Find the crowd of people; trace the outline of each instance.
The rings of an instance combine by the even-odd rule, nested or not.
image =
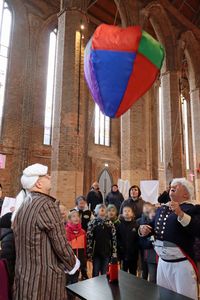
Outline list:
[[[75,199],[74,207],[67,211],[66,207],[50,196],[51,182],[47,167],[39,164],[29,166],[24,170],[21,180],[23,189],[16,198],[16,205],[11,211],[0,218],[1,242],[0,258],[7,261],[10,288],[12,287],[14,300],[29,299],[36,300],[51,299],[66,300],[66,285],[107,273],[109,262],[115,261],[122,270],[197,300],[198,294],[196,269],[193,261],[197,263],[199,256],[199,241],[194,241],[200,234],[200,206],[192,204],[193,186],[185,179],[174,179],[167,190],[159,196],[157,205],[142,200],[140,187],[136,185],[130,186],[128,199],[124,199],[115,183],[111,188],[111,192],[103,199],[98,182],[94,182],[86,197],[81,195]],[[0,210],[3,203],[2,188],[0,184]],[[92,265],[92,272],[88,272],[88,265]],[[186,282],[190,284],[189,290]]]

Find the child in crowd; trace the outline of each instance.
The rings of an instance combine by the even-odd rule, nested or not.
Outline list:
[[[122,271],[123,270],[127,272],[129,271],[132,274],[136,275],[139,247],[138,230],[138,226],[135,219],[133,218],[135,217],[131,206],[125,205],[122,210],[122,219],[121,217],[120,223],[117,228],[117,232],[118,254],[119,259],[120,257]]]
[[[145,238],[147,239],[147,248],[145,252],[145,256],[144,256],[147,262],[148,268],[148,280],[151,282],[156,283],[157,269],[157,258],[156,253],[153,246],[154,238],[153,236]],[[149,212],[149,218],[150,222],[152,222],[155,216],[156,210],[155,206],[153,204]]]
[[[59,204],[59,207],[61,215],[63,221],[65,226],[66,226],[67,222],[67,211],[66,207],[62,204]]]
[[[149,279],[150,282],[156,283],[157,265],[156,257],[156,253],[153,246],[153,236],[149,237],[140,237],[140,246],[142,261],[143,279]],[[144,205],[143,209],[143,213],[141,218],[137,220],[138,224],[141,225],[149,225],[153,220],[155,216],[156,208],[155,206],[148,202]]]
[[[81,222],[82,228],[87,232],[88,225],[91,220],[93,219],[93,215],[91,211],[89,210],[87,205],[87,201],[85,197],[81,195],[82,196],[78,196],[75,201],[76,207],[74,208],[77,212],[78,211]],[[81,270],[82,280],[88,279],[87,266],[87,261],[86,259],[84,264],[81,264]]]
[[[116,206],[112,204],[109,204],[107,208],[107,217],[114,225],[116,229],[120,223],[120,221],[118,217],[118,212]]]
[[[75,254],[78,258],[80,261],[81,265],[85,266],[86,264],[86,232],[82,229],[80,221],[79,213],[75,210],[74,210],[69,213],[68,217],[68,221],[66,227],[66,233],[67,239],[71,246]],[[70,284],[78,282],[79,272],[78,270],[74,275],[67,275],[67,284]]]
[[[142,278],[146,280],[148,279],[148,266],[147,261],[145,257],[145,250],[147,245],[146,241],[147,240],[143,238],[139,238],[139,246],[140,258],[141,264]],[[149,218],[149,212],[150,212],[152,208],[152,204],[149,202],[145,202],[143,206],[143,212],[141,218],[137,219],[138,226],[139,225],[147,225],[151,222]]]
[[[112,257],[117,257],[117,250],[116,231],[115,227],[111,221],[106,218],[106,206],[103,204],[98,204],[95,209],[95,213],[96,217],[90,222],[88,226],[87,237],[87,249],[88,259],[92,259],[93,265],[93,277],[98,276],[100,272],[101,275],[106,274],[108,267],[109,262]]]
[[[83,196],[79,196],[78,198],[77,196],[75,203],[76,204],[75,211],[76,209],[79,213],[80,218],[81,220],[82,228],[87,232],[88,224],[91,220],[93,217],[92,212],[88,209],[87,202],[86,198]]]

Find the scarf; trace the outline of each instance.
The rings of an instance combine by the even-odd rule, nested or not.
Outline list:
[[[70,223],[67,223],[66,229],[67,239],[70,241],[79,236],[83,234],[83,230],[80,223],[78,224],[73,224],[69,222]]]

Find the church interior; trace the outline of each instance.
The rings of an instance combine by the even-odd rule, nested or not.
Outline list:
[[[33,176],[33,180],[47,180],[51,177],[51,196],[58,200],[68,211],[83,200],[94,187],[96,194],[99,188],[105,203],[107,194],[121,182],[129,184],[129,197],[133,203],[136,198],[142,201],[140,189],[142,181],[157,182],[158,195],[164,192],[175,177],[181,181],[173,181],[172,193],[179,187],[183,199],[178,204],[172,194],[170,206],[159,206],[159,217],[154,233],[155,243],[158,239],[163,247],[168,231],[167,219],[172,213],[177,227],[176,238],[171,235],[171,227],[166,247],[176,247],[176,264],[186,263],[187,255],[193,253],[189,245],[193,244],[194,240],[183,228],[189,227],[193,234],[199,227],[200,206],[196,205],[193,211],[188,203],[191,199],[200,202],[200,0],[0,0],[0,192],[11,199],[16,197],[22,188],[31,191],[30,186],[23,182],[23,178]],[[152,37],[163,50],[164,58],[155,80],[137,100],[119,117],[110,117],[102,112],[102,107],[94,98],[86,77],[86,48],[92,40],[95,33],[102,24],[124,29],[135,26]],[[57,246],[63,242],[71,260],[65,260],[65,254],[61,248],[49,253],[49,258],[57,255],[65,266],[65,273],[70,274],[70,270],[78,270],[76,257],[61,234],[62,229],[57,228],[57,234],[48,237],[55,250],[58,237]],[[26,219],[27,214],[18,206],[15,218],[10,216],[13,225],[9,227],[16,240],[16,263],[15,276],[20,280],[19,272],[21,265],[22,246],[20,240],[20,216]],[[22,295],[30,292],[28,287],[14,296],[13,300],[64,300],[65,290],[58,293],[56,288],[51,290],[51,294],[44,296],[33,294],[30,299]],[[182,294],[177,300],[196,299],[197,290],[185,291],[183,282],[180,290],[158,282],[157,284]],[[148,237],[153,227],[144,223],[138,225],[134,229],[138,239]],[[171,260],[156,251],[155,260],[159,255],[159,278],[162,278],[161,262],[176,266]],[[107,207],[93,207],[88,218],[93,221],[92,213],[98,215]],[[56,225],[56,207],[52,208],[50,203],[46,214],[55,209],[52,215]],[[156,296],[148,299],[170,299],[163,289],[163,297]],[[136,268],[131,274],[138,274],[138,256],[135,255]],[[47,217],[44,212],[39,229],[43,226]],[[122,274],[120,281],[129,282],[129,278]],[[99,298],[87,296],[80,299],[101,299],[101,288]],[[126,210],[120,202],[119,210],[126,215]],[[51,272],[47,275],[40,275],[55,281]],[[109,84],[108,71],[102,81]],[[88,256],[90,269],[92,260],[95,269],[94,258]],[[125,76],[115,66],[117,76]],[[94,270],[88,273],[93,277],[98,276],[100,271],[95,275]],[[87,239],[90,240],[90,227],[87,227]],[[143,70],[147,79],[151,75],[147,70]],[[48,241],[45,245],[46,253],[50,250]],[[77,217],[70,211],[69,220]],[[44,233],[48,235],[51,229],[45,227]],[[148,298],[146,294],[136,299],[142,300]],[[117,44],[123,42],[113,36]],[[58,258],[53,258],[51,264],[57,262]],[[122,294],[131,292],[123,288]],[[118,299],[131,299],[129,295]],[[138,194],[134,199],[134,188]],[[117,84],[111,88],[117,91]],[[36,284],[36,278],[29,282]],[[103,56],[107,52],[99,50]],[[145,259],[141,253],[141,263]],[[62,285],[57,280],[57,287]],[[28,166],[34,166],[29,171]],[[35,187],[39,181],[34,181]],[[24,245],[30,241],[24,240]],[[101,283],[96,281],[99,288]],[[112,291],[114,296],[116,287]],[[36,290],[33,284],[32,291]],[[140,87],[143,80],[141,76]],[[92,69],[91,60],[89,65]],[[135,90],[140,88],[136,85]]]

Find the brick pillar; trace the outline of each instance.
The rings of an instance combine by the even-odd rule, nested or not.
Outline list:
[[[200,173],[196,171],[198,167],[199,169],[200,159],[200,88],[196,88],[195,90],[190,91],[191,107],[191,114],[192,130],[193,150],[194,166],[195,184],[196,200],[200,200]]]
[[[151,174],[149,159],[150,161],[150,154],[149,150],[150,146],[149,131],[150,102],[148,98],[148,94],[133,105],[131,109],[121,117],[121,178],[124,180],[128,179],[131,184],[139,184],[141,179],[149,179]]]
[[[132,106],[132,107],[127,113],[122,116],[121,123],[121,175],[122,179],[128,179],[131,184],[139,184],[141,180],[155,179],[155,172],[153,172],[152,164],[156,162],[154,155],[160,155],[157,151],[153,153],[154,146],[153,148],[152,126],[156,127],[152,122],[157,122],[156,118],[152,120],[153,109],[152,109],[150,100],[155,96],[151,89],[148,93]],[[182,154],[181,118],[178,79],[178,73],[174,71],[175,72],[167,72],[161,75],[163,106],[164,134],[164,162],[159,165],[158,178],[161,182],[161,186],[165,187],[169,180],[175,177],[183,177]],[[157,137],[155,131],[155,141],[157,144]],[[155,103],[156,106],[156,99],[154,99]]]
[[[180,97],[179,92],[178,77],[178,73],[175,71],[169,71],[171,72],[166,72],[161,75],[162,96],[163,106],[164,133],[164,178],[166,181],[166,185],[168,185],[169,180],[176,177],[180,177],[184,176],[183,172],[182,157],[182,145],[181,122]]]
[[[85,103],[87,99],[84,81],[83,70],[83,41],[81,51],[81,68],[79,68],[80,60],[80,31],[81,19],[87,27],[84,15],[78,9],[78,1],[64,1],[66,5],[58,16],[58,43],[57,62],[54,117],[53,132],[52,163],[52,194],[69,208],[73,207],[75,197],[83,193],[83,186],[84,164],[85,153],[84,149],[85,117],[86,112],[85,107]],[[80,102],[79,99],[79,72],[80,74]],[[72,4],[71,11],[67,6],[70,2]],[[81,6],[85,1],[79,1]]]
[[[0,142],[0,152],[6,155],[6,168],[0,172],[0,180],[3,185],[5,194],[9,196],[15,197],[21,188],[20,177],[21,179],[22,171],[29,163],[29,159],[31,151],[30,143],[32,138],[31,131],[33,125],[34,103],[32,97],[33,97],[34,83],[36,73],[37,59],[37,49],[39,37],[42,27],[42,20],[31,13],[28,14],[24,6],[19,3],[13,3],[14,7],[15,24],[14,29],[9,57],[10,61],[8,69],[6,95],[4,106],[3,139],[3,143]]]

